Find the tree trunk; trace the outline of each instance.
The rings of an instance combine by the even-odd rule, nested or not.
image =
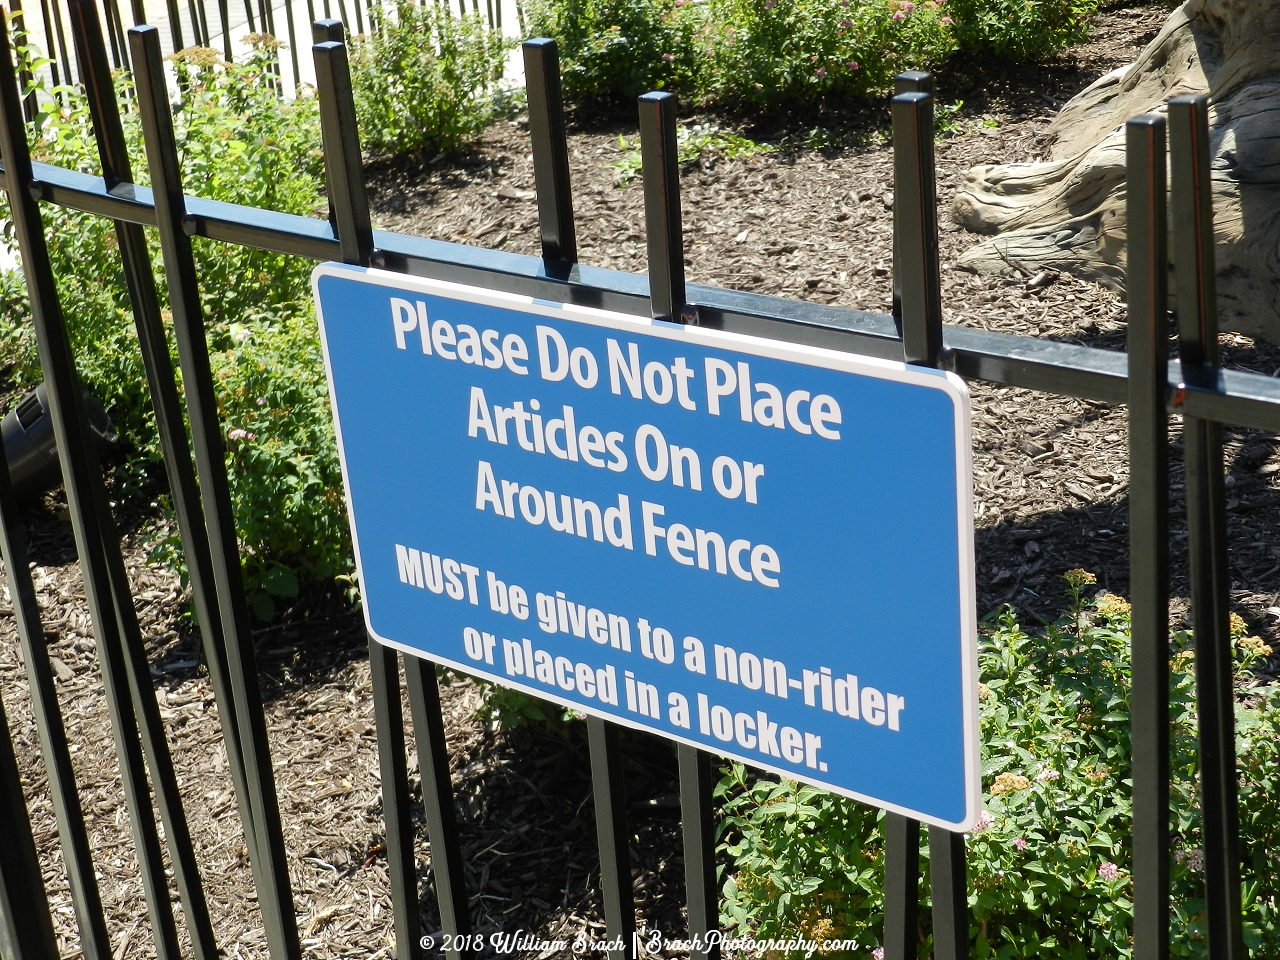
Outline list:
[[[1125,120],[1146,113],[1165,113],[1167,100],[1182,94],[1207,92],[1210,96],[1211,151],[1220,320],[1223,327],[1280,343],[1280,3],[1275,0],[1188,0],[1171,17],[1135,63],[1107,74],[1069,102],[1047,130],[1053,139],[1048,162],[975,167],[967,173],[952,208],[956,221],[974,231],[998,235],[966,252],[958,266],[984,273],[1009,274],[1016,268],[1028,272],[1052,268],[1123,290],[1125,251]]]

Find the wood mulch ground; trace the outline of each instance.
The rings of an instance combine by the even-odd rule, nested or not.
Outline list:
[[[359,620],[335,597],[317,596],[257,632],[258,655],[298,915],[308,957],[375,958],[390,955],[392,931],[368,665]],[[689,281],[868,309],[885,310],[890,295],[891,163],[884,111],[741,124],[739,133],[780,147],[748,159],[707,159],[682,170]],[[1052,616],[1063,608],[1061,573],[1076,566],[1095,572],[1102,588],[1127,594],[1127,445],[1124,408],[972,383],[980,614],[1010,602],[1029,616]],[[532,930],[549,939],[603,928],[585,735],[577,723],[561,734],[533,728],[501,733],[473,717],[479,694],[471,683],[455,680],[442,692],[474,925],[481,932]],[[1044,127],[1063,102],[1103,72],[1133,59],[1168,14],[1157,2],[1101,14],[1089,43],[1031,69],[968,64],[939,79],[941,102],[964,101],[952,132],[938,141],[945,310],[951,323],[1121,350],[1124,342],[1125,306],[1113,293],[1066,277],[981,278],[949,269],[974,238],[955,227],[944,213],[960,176],[970,165],[1041,157]],[[221,946],[229,958],[266,957],[213,698],[176,575],[148,565],[146,543],[157,512],[147,504],[126,504],[121,517],[128,567]],[[154,956],[84,600],[64,509],[55,495],[28,512],[36,578],[118,960]],[[380,227],[527,253],[538,252],[527,129],[519,118],[493,126],[473,152],[428,163],[370,167],[370,187]],[[1280,449],[1273,436],[1228,430],[1229,508],[1234,607],[1263,639],[1280,645]],[[638,918],[672,936],[682,933],[683,876],[673,752],[654,737],[625,735]],[[634,123],[597,123],[575,127],[569,139],[582,262],[643,273],[645,262],[641,187],[617,184],[618,137],[634,135]],[[12,619],[0,615],[0,685],[17,747],[64,958],[78,956],[78,940]],[[1226,334],[1222,346],[1230,366],[1280,375],[1280,349]],[[1176,616],[1185,612],[1186,570],[1179,448],[1174,452]],[[432,929],[438,925],[433,894],[424,881],[421,910]],[[431,860],[424,829],[419,831],[419,867]],[[828,144],[820,149],[794,146],[812,139]]]

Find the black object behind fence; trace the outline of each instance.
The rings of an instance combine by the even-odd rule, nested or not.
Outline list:
[[[1134,952],[1139,960],[1168,956],[1168,415],[1185,417],[1193,609],[1196,628],[1210,956],[1242,957],[1221,434],[1224,422],[1280,431],[1280,381],[1218,369],[1205,98],[1180,98],[1169,105],[1181,361],[1167,361],[1166,120],[1150,115],[1129,122],[1129,355],[943,325],[940,297],[930,82],[926,74],[903,75],[893,102],[895,153],[895,309],[893,317],[684,283],[673,98],[662,93],[641,97],[640,114],[649,259],[648,278],[578,264],[555,46],[543,39],[524,45],[544,257],[535,258],[372,230],[363,179],[342,24],[317,21],[313,35],[332,223],[209,201],[183,193],[156,29],[139,26],[125,38],[113,0],[106,11],[112,56],[132,61],[153,192],[134,191],[97,10],[90,0],[69,0],[70,22],[104,164],[102,177],[31,163],[8,34],[0,25],[0,156],[28,285],[56,435],[158,956],[180,956],[150,792],[155,792],[195,956],[214,960],[217,948],[161,722],[45,244],[41,200],[114,219],[268,943],[274,960],[298,960],[300,947],[251,638],[190,235],[395,271],[950,369],[972,379],[1129,405],[1133,654]],[[110,960],[111,951],[8,469],[0,457],[0,541],[85,958]],[[423,956],[397,653],[372,643],[370,653],[398,957]],[[440,913],[446,934],[471,932],[436,679],[429,663],[404,659]],[[52,926],[7,728],[0,716],[0,953],[22,960],[55,956]],[[634,958],[634,918],[619,730],[596,718],[588,721],[605,913],[613,960]],[[711,756],[683,745],[678,750],[690,934],[703,937],[718,927]],[[886,820],[885,957],[902,960],[917,954],[921,836],[917,822],[891,814]],[[929,829],[935,957],[945,960],[969,955],[964,837]],[[144,237],[141,226],[158,227],[191,429],[189,444]],[[719,950],[704,938],[693,955],[711,960]]]

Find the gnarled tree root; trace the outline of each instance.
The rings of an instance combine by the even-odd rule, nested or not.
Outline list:
[[[1053,142],[1047,162],[977,166],[967,173],[952,207],[955,220],[972,231],[996,235],[965,253],[958,266],[983,273],[1010,274],[1015,268],[1030,273],[1049,267],[1123,291],[1126,235],[1124,122],[1143,113],[1165,113],[1167,100],[1181,94],[1207,92],[1211,98],[1210,135],[1220,321],[1224,327],[1280,343],[1280,4],[1267,0],[1188,0],[1167,22],[1136,63],[1103,76],[1066,105],[1048,130]]]

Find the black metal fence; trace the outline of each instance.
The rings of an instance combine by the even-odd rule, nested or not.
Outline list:
[[[362,34],[376,26],[377,18],[385,13],[382,0],[163,0],[163,27],[160,31],[160,45],[170,54],[192,47],[215,48],[228,63],[236,60],[235,43],[249,35],[269,35],[285,45],[272,53],[276,74],[291,77],[293,91],[304,82],[306,60],[300,60],[300,41],[305,47],[308,37],[297,28],[304,11],[307,25],[333,16]],[[21,0],[12,0],[15,41],[38,37],[49,62],[45,71],[52,88],[84,81],[86,72],[81,62],[84,56],[69,22],[76,16],[71,0],[29,0],[27,9]],[[145,0],[129,0],[128,8],[122,11],[120,0],[102,0],[108,62],[113,69],[131,70],[131,53],[126,34],[131,27],[150,23]],[[522,0],[482,0],[442,0],[434,0],[437,6],[463,17],[472,16],[500,35],[514,25],[523,31],[524,13]],[[29,120],[37,109],[33,94],[25,98]],[[508,9],[504,26],[504,6],[510,4],[515,10]],[[394,17],[394,2],[385,5]]]
[[[178,960],[179,948],[152,792],[196,958],[216,960],[218,949],[147,663],[46,246],[40,204],[61,205],[114,219],[191,585],[271,957],[298,960],[301,950],[255,663],[191,237],[197,236],[320,260],[336,259],[422,276],[946,368],[972,379],[1129,406],[1131,519],[1134,956],[1151,960],[1169,955],[1168,416],[1184,418],[1210,957],[1243,957],[1226,556],[1222,423],[1280,431],[1280,380],[1218,367],[1206,100],[1179,97],[1164,117],[1142,116],[1128,123],[1129,354],[942,325],[929,76],[904,73],[892,106],[895,150],[895,308],[886,316],[685,283],[673,97],[649,93],[640,102],[649,277],[579,265],[555,44],[537,39],[524,47],[543,257],[537,258],[372,230],[341,23],[316,22],[313,47],[332,217],[326,222],[206,200],[185,194],[162,71],[161,37],[147,26],[113,34],[132,62],[152,188],[134,186],[111,79],[111,63],[94,0],[69,0],[70,24],[102,158],[101,177],[31,162],[8,35],[0,27],[0,157],[23,264],[152,930],[159,960]],[[0,541],[84,957],[110,960],[112,953],[7,465],[0,467]],[[397,950],[400,960],[423,956],[397,654],[373,643],[370,652]],[[442,925],[447,934],[466,934],[470,924],[436,678],[430,663],[404,659]],[[0,725],[0,953],[23,960],[56,956],[53,928],[7,725]],[[606,921],[614,960],[634,957],[632,893],[618,728],[593,718],[588,723]],[[703,935],[718,927],[711,756],[680,746],[679,771],[690,934]],[[890,814],[886,834],[884,957],[901,960],[917,954],[921,838],[919,823]],[[967,956],[969,940],[964,837],[929,829],[936,960]],[[143,226],[158,230],[185,393],[177,390]],[[1171,153],[1180,362],[1169,364],[1166,157]],[[705,940],[693,957],[714,958],[719,948]]]

